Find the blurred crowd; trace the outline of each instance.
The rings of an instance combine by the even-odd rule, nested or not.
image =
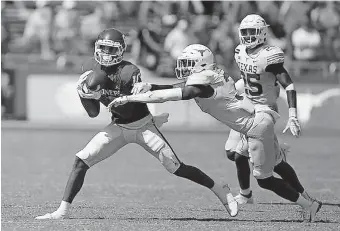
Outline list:
[[[226,66],[233,65],[233,51],[239,41],[237,28],[240,22],[247,14],[256,13],[261,15],[270,25],[269,44],[276,45],[282,48],[286,53],[287,57],[293,60],[314,61],[335,61],[340,60],[340,2],[280,1],[230,1],[94,1],[74,1],[70,0],[56,1],[36,0],[38,1],[9,1],[1,2],[2,8],[2,52],[23,52],[27,53],[38,51],[42,59],[56,60],[60,66],[66,63],[68,55],[86,55],[92,53],[94,41],[101,30],[108,27],[116,27],[128,34],[129,50],[134,61],[154,70],[167,72],[168,63],[174,60],[184,47],[195,42],[209,46],[217,56],[218,60]]]
[[[218,59],[218,63],[230,69],[235,66],[233,51],[239,42],[238,29],[239,24],[246,15],[254,13],[261,15],[269,25],[269,44],[278,46],[284,50],[288,60],[305,62],[316,61],[335,62],[340,61],[340,2],[280,1],[245,1],[241,2],[215,1],[188,1],[184,2],[145,2],[140,10],[147,21],[140,20],[141,24],[132,43],[132,55],[145,65],[160,72],[166,72],[174,69],[169,67],[169,58],[175,60],[181,50],[189,44],[197,42],[210,47]]]
[[[316,79],[331,75],[336,76],[340,68],[340,2],[334,1],[181,1],[75,1],[71,0],[57,1],[38,0],[34,1],[1,1],[1,51],[2,57],[8,53],[39,57],[40,62],[47,61],[54,63],[56,67],[66,69],[75,65],[74,60],[82,60],[79,57],[92,55],[95,41],[99,32],[106,28],[114,27],[124,32],[127,36],[128,50],[125,57],[157,73],[160,77],[174,77],[175,60],[185,46],[194,43],[200,43],[211,48],[216,57],[218,64],[233,76],[239,75],[234,60],[234,50],[239,42],[238,33],[238,25],[246,15],[255,13],[261,15],[270,26],[268,43],[282,48],[285,52],[289,68],[299,64],[297,71],[293,70],[293,76],[300,76],[304,68],[309,70],[305,74],[310,80],[314,74]],[[2,102],[2,115],[11,113],[13,99],[14,86],[11,70],[7,70],[2,66],[1,74]]]
[[[35,1],[7,1],[1,2],[2,10],[2,53],[8,52],[19,53],[39,53],[42,60],[56,60],[61,64],[67,61],[68,55],[82,55],[92,53],[94,42],[99,32],[108,27],[115,27],[117,22],[122,23],[130,17],[132,7],[127,5],[133,5],[134,2],[112,2],[105,1],[101,2],[93,1],[54,1],[39,0]]]

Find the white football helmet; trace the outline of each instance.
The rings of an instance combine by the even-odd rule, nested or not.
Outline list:
[[[269,26],[266,22],[261,16],[254,14],[250,14],[245,17],[241,22],[239,28],[239,35],[240,43],[245,45],[248,48],[253,48],[260,44],[262,44],[266,42],[266,40],[268,32],[268,26]]]
[[[203,45],[199,44],[193,44],[186,47],[181,54],[177,59],[177,62],[175,70],[177,78],[182,79],[186,78],[193,73],[197,73],[203,71],[203,70],[212,69],[215,67],[215,61],[214,56],[211,50],[207,47]]]

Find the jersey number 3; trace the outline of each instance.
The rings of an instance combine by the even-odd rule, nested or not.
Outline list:
[[[245,87],[245,93],[252,96],[260,96],[263,92],[262,85],[255,81],[260,80],[260,75],[256,74],[245,73],[242,71],[241,70],[241,74],[243,81],[244,79]]]

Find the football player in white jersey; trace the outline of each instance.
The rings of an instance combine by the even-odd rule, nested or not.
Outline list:
[[[245,135],[250,155],[251,155],[253,166],[253,173],[260,187],[274,192],[283,198],[296,203],[303,207],[309,216],[309,220],[314,220],[316,214],[321,206],[321,202],[307,200],[286,181],[279,178],[273,177],[274,166],[282,161],[279,148],[275,145],[274,130],[274,124],[278,116],[277,112],[265,106],[260,106],[252,104],[248,98],[238,95],[233,81],[231,77],[225,76],[223,70],[216,67],[214,56],[210,49],[200,44],[194,44],[185,48],[177,60],[176,74],[178,78],[186,80],[184,86],[180,87],[175,87],[172,85],[157,85],[145,83],[135,84],[132,93],[145,92],[145,93],[120,97],[115,99],[108,105],[108,109],[131,102],[156,103],[160,103],[168,101],[173,101],[194,99],[202,111],[209,114],[232,129]]]
[[[239,35],[240,43],[235,50],[235,60],[241,72],[242,79],[236,84],[243,83],[244,91],[247,97],[256,105],[265,106],[277,112],[277,100],[280,90],[279,84],[286,90],[289,109],[289,119],[284,132],[289,128],[294,136],[299,137],[301,130],[297,116],[297,105],[295,88],[292,80],[284,67],[284,52],[278,47],[266,44],[268,26],[263,18],[258,15],[252,14],[245,17],[241,22],[239,28]],[[242,134],[233,130],[231,130],[225,146],[226,152],[229,159],[235,161],[240,188],[240,193],[235,198],[240,204],[253,203],[252,192],[250,189],[250,169],[248,163],[249,155],[246,146],[239,145],[245,142],[242,139]],[[287,162],[283,161],[273,169],[279,172],[284,176],[283,179],[290,178],[290,182],[293,187],[307,199],[312,199],[304,189],[298,179],[295,173]],[[279,146],[276,136],[275,137],[275,144]]]

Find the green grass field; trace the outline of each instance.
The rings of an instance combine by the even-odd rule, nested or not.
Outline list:
[[[54,211],[59,205],[68,175],[72,166],[75,153],[82,148],[96,131],[91,131],[28,129],[2,129],[1,169],[2,198],[2,230],[155,230],[329,230],[340,230],[340,135],[319,136],[315,134],[307,134],[298,140],[288,136],[279,137],[281,141],[291,144],[291,152],[288,157],[289,161],[295,168],[302,182],[312,195],[324,202],[315,223],[303,223],[299,207],[281,199],[273,193],[260,189],[252,177],[252,184],[256,204],[243,206],[238,216],[234,218],[229,217],[217,199],[209,190],[183,179],[178,178],[166,172],[158,161],[139,147],[133,144],[124,148],[113,156],[89,170],[83,189],[75,199],[70,220],[39,221],[32,219],[36,216]],[[228,182],[235,195],[238,191],[235,167],[224,155],[224,143],[228,134],[220,133],[202,133],[166,132],[164,133],[182,161],[199,167],[219,181]]]

